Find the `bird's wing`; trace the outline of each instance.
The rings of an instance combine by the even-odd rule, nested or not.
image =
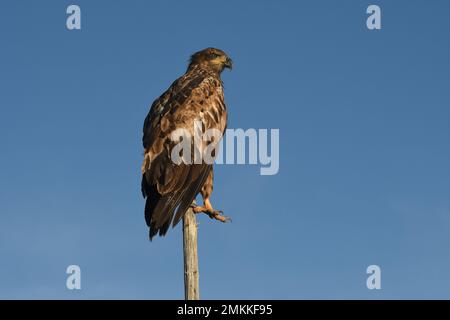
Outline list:
[[[171,85],[167,91],[162,94],[159,98],[154,101],[148,114],[144,122],[143,135],[143,145],[146,150],[153,145],[158,134],[159,134],[167,128],[161,126],[161,120],[169,113],[173,113],[177,110],[186,107],[186,99],[191,96],[192,92],[204,81],[207,75],[202,72],[194,74],[186,74],[178,79]]]
[[[170,139],[172,132],[180,128],[186,129],[194,137],[194,121],[202,121],[205,129],[216,128],[223,132],[226,124],[226,113],[220,80],[215,79],[209,75],[200,71],[185,75],[173,83],[171,87],[159,98],[154,102],[144,124],[144,131],[143,142],[146,153],[143,168],[142,190],[147,199],[145,212],[147,224],[150,228],[150,238],[158,233],[163,236],[167,231],[172,221],[174,226],[178,223],[203,185],[212,167],[212,164],[175,164],[171,159],[171,151],[176,143]]]

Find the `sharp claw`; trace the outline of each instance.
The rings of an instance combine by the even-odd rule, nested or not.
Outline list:
[[[225,216],[219,213],[223,213],[223,211],[215,211],[213,216],[215,219],[220,221],[224,223],[228,222],[232,222],[232,219],[230,217],[226,216]]]
[[[232,222],[232,220],[230,217],[222,215],[223,211],[221,210],[208,211],[208,210],[204,208],[203,209],[203,210],[197,212],[195,209],[196,208],[203,208],[192,204],[191,207],[193,207],[195,213],[199,213],[202,212],[208,215],[210,219],[214,219],[220,221],[224,223],[228,222]]]

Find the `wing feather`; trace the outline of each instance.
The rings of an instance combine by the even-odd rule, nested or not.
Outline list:
[[[175,81],[167,91],[153,103],[149,113],[145,119],[143,131],[143,143],[145,150],[145,158],[143,168],[142,189],[143,195],[147,198],[146,203],[145,215],[147,224],[150,228],[150,239],[157,234],[165,235],[171,224],[175,226],[181,219],[204,184],[212,167],[210,164],[184,164],[176,165],[170,158],[170,152],[175,143],[170,139],[171,132],[179,128],[185,128],[193,134],[193,126],[194,120],[201,120],[205,125],[205,129],[214,128],[224,131],[226,124],[226,113],[220,79],[202,70],[198,70],[194,72],[189,72]]]

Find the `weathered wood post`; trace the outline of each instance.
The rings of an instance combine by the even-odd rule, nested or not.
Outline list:
[[[195,214],[191,208],[189,208],[183,218],[183,242],[184,264],[184,274],[185,296],[185,300],[199,300],[199,279],[198,260],[197,237],[197,228],[198,228]]]

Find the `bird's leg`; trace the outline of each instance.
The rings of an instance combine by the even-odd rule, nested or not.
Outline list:
[[[231,218],[221,215],[222,211],[214,210],[209,199],[212,193],[213,189],[213,172],[212,169],[209,173],[207,178],[200,192],[202,196],[203,200],[203,206],[192,205],[194,213],[206,213],[211,218],[223,222],[231,221]]]
[[[231,217],[224,216],[222,215],[222,211],[216,210],[214,210],[209,199],[210,198],[204,198],[204,205],[202,206],[197,206],[193,205],[193,209],[194,213],[198,214],[199,213],[204,213],[208,215],[211,219],[214,219],[225,223],[226,222],[231,221]]]

